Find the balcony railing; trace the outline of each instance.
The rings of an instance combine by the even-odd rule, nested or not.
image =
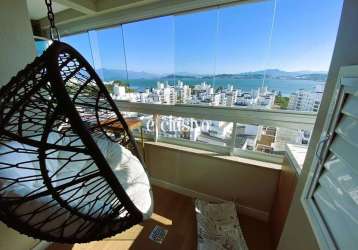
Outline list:
[[[120,111],[129,112],[135,112],[144,114],[153,115],[153,119],[154,127],[153,132],[149,138],[155,141],[170,143],[207,150],[225,154],[233,154],[244,157],[273,162],[281,162],[283,158],[282,155],[272,154],[235,148],[238,130],[238,126],[233,126],[231,137],[227,146],[221,146],[210,144],[196,142],[184,139],[166,137],[160,135],[160,116],[170,116],[205,120],[231,122],[234,124],[251,124],[269,127],[293,129],[312,130],[316,119],[316,113],[312,112],[301,112],[285,110],[256,109],[236,107],[193,105],[180,104],[174,105],[152,104],[123,101],[115,101]]]

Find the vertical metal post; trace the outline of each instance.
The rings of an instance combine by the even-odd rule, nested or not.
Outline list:
[[[237,123],[235,122],[233,122],[233,128],[231,136],[231,146],[230,155],[233,155],[234,153],[235,145],[236,145],[237,129]]]
[[[155,112],[153,116],[154,122],[154,141],[157,142],[159,137],[160,123],[160,116],[156,113]]]
[[[145,150],[144,137],[143,128],[141,125],[140,129],[141,135],[141,142],[142,146],[141,144],[142,147],[144,162],[146,158],[145,157]]]

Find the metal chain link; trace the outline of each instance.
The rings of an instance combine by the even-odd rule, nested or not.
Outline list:
[[[47,7],[48,13],[47,11],[47,15],[50,25],[49,31],[50,33],[50,37],[52,41],[58,40],[57,41],[61,40],[60,39],[60,36],[57,28],[55,25],[55,17],[52,8],[52,0],[45,0],[45,3]]]

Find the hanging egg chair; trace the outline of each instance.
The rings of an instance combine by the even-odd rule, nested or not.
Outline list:
[[[10,227],[26,235],[43,240],[65,243],[77,243],[98,240],[117,234],[150,217],[153,209],[153,201],[149,180],[144,167],[143,159],[139,153],[134,139],[126,123],[104,85],[89,63],[74,49],[65,43],[54,40],[52,45],[0,90],[0,219]],[[116,133],[109,129],[112,124],[120,124],[123,129]]]

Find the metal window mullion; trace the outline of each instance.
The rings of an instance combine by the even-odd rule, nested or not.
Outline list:
[[[154,141],[157,142],[159,138],[160,122],[160,117],[158,113],[154,113],[153,115],[154,125]]]
[[[231,146],[230,155],[233,155],[234,153],[236,143],[237,131],[237,123],[235,122],[233,122],[233,128],[231,136]]]

